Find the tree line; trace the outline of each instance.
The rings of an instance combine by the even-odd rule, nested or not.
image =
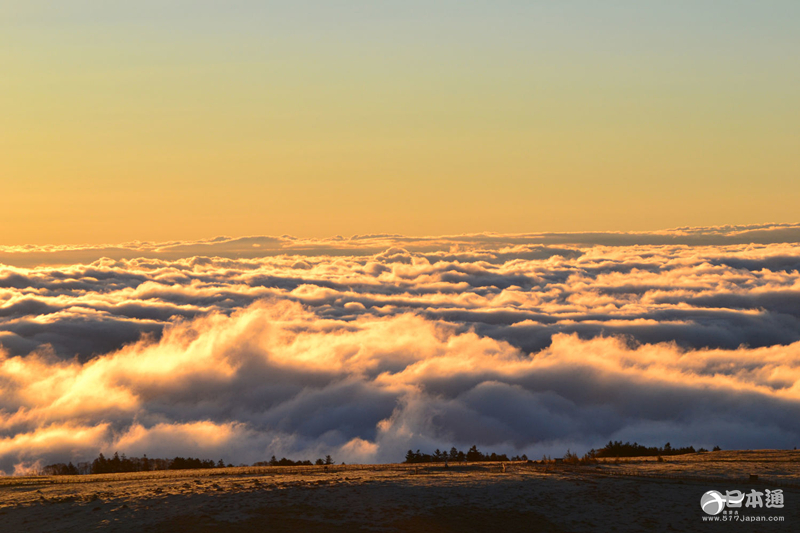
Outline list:
[[[45,466],[42,470],[43,475],[77,475],[136,472],[164,470],[201,469],[232,467],[221,459],[217,462],[207,459],[176,457],[171,459],[140,457],[129,457],[115,453],[112,458],[106,458],[102,453],[91,462],[67,463],[57,463]],[[604,447],[597,450],[592,449],[581,458],[568,450],[564,458],[565,462],[591,462],[599,458],[654,456],[658,457],[707,452],[704,448],[696,449],[692,446],[684,447],[673,447],[669,442],[661,447],[646,447],[635,442],[609,441]],[[404,463],[430,463],[437,462],[528,461],[526,454],[509,457],[505,454],[483,453],[474,445],[464,452],[452,447],[449,452],[437,449],[431,454],[408,450]],[[334,464],[332,457],[319,458],[313,463],[309,460],[293,460],[285,458],[278,459],[273,455],[269,461],[258,461],[252,466],[297,466],[330,465]],[[715,446],[712,451],[719,451],[721,447]]]
[[[112,458],[105,457],[102,453],[91,462],[79,462],[76,466],[72,462],[66,463],[57,463],[45,466],[41,472],[46,475],[81,475],[111,473],[140,472],[146,471],[219,468],[233,465],[226,465],[222,459],[217,462],[207,459],[176,457],[172,459],[140,457],[127,457],[123,452],[122,456],[116,452]]]
[[[583,463],[596,462],[597,458],[620,457],[659,456],[657,457],[697,453],[704,453],[708,451],[704,448],[696,449],[692,446],[684,447],[673,447],[669,442],[661,447],[647,447],[634,442],[609,441],[604,447],[598,450],[592,449],[581,458],[568,450],[561,460],[568,463]],[[452,447],[449,452],[443,452],[437,449],[431,454],[421,453],[419,449],[415,452],[408,449],[404,463],[456,462],[507,461],[527,461],[528,457],[524,454],[509,458],[506,454],[482,453],[474,444],[467,452],[459,451],[456,447]],[[554,462],[548,457],[544,457],[541,462],[545,463]],[[715,446],[712,451],[720,451],[720,446]]]
[[[707,452],[706,448],[700,448],[696,450],[693,446],[683,447],[674,447],[668,442],[662,447],[647,447],[634,442],[634,443],[618,441],[610,441],[604,447],[598,450],[593,449],[588,452],[587,456],[595,458],[620,457],[657,456],[668,456]],[[720,446],[715,446],[712,451],[720,451]]]
[[[319,458],[313,463],[309,460],[300,460],[294,461],[290,459],[282,458],[279,460],[273,455],[269,461],[260,461],[253,464],[253,466],[301,466],[324,465],[331,465],[335,463],[330,455],[326,455],[325,459]]]
[[[405,458],[405,463],[420,463],[443,462],[447,461],[454,462],[508,461],[528,461],[527,455],[508,457],[506,454],[486,453],[485,454],[478,450],[477,446],[473,445],[466,453],[457,449],[456,447],[452,447],[449,452],[436,449],[432,454],[420,453],[419,449],[415,452],[409,449]]]
[[[122,456],[116,452],[112,458],[107,458],[101,453],[97,458],[90,462],[66,463],[57,463],[48,465],[43,468],[41,473],[45,475],[80,475],[114,473],[140,472],[166,470],[204,469],[233,467],[233,464],[225,464],[223,460],[215,461],[207,459],[176,457],[172,459],[140,457],[127,457],[123,452]],[[319,465],[333,465],[333,458],[328,454],[325,459],[319,458],[314,464],[309,460],[303,460],[295,461],[284,458],[277,460],[274,455],[269,461],[257,461],[253,466],[276,466]]]

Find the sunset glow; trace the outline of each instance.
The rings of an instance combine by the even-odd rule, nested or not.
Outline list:
[[[727,511],[723,482],[769,483],[773,519],[786,492],[786,517],[796,519],[800,492],[800,220],[800,1],[742,1],[296,0],[31,0],[0,3],[0,518],[8,531],[178,531],[397,531],[690,531],[699,519]]]
[[[313,0],[291,2],[146,0],[131,2],[31,0],[0,5],[0,180],[0,241],[7,245],[113,243],[137,240],[164,241],[258,234],[322,237],[383,232],[422,235],[484,232],[657,230],[675,226],[795,222],[800,193],[798,147],[800,115],[800,34],[796,31],[800,8],[796,2],[542,2],[328,2]]]
[[[133,455],[191,453],[212,457],[227,454],[249,463],[270,455],[315,456],[332,452],[349,462],[392,462],[406,450],[478,443],[511,453],[550,453],[564,448],[587,449],[610,440],[668,441],[676,435],[697,445],[748,448],[791,445],[800,437],[796,423],[800,407],[800,327],[795,303],[800,292],[800,225],[766,225],[749,227],[688,228],[654,233],[475,235],[424,238],[378,235],[346,240],[257,237],[103,247],[8,247],[0,251],[5,267],[0,268],[1,355],[0,468],[8,473],[29,469],[38,462],[124,450]]]

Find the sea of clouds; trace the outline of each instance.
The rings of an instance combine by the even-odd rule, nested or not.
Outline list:
[[[201,242],[131,243],[114,246],[0,247],[0,469],[10,475],[52,462],[89,460],[101,452],[156,457],[197,456],[247,464],[273,456],[312,459],[327,454],[346,462],[398,462],[407,450],[478,446],[484,450],[538,457],[601,446],[610,440],[635,440],[643,444],[735,448],[787,448],[800,442],[800,224],[739,227],[685,228],[653,233],[487,234],[423,238],[371,235],[315,240],[284,237],[219,238]]]

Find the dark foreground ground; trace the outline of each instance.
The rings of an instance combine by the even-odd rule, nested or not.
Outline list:
[[[439,466],[384,465],[359,467],[249,468],[63,478],[0,478],[0,532],[120,531],[125,532],[361,532],[462,532],[727,531],[800,531],[800,490],[797,486],[798,457],[751,455],[739,459],[729,453],[693,463],[686,458],[670,460],[667,464],[644,461],[571,468],[514,463],[503,470],[499,464],[457,465],[446,470]],[[719,523],[707,523],[699,499],[707,490],[737,490],[744,492],[783,489],[783,509],[741,508],[737,515],[718,515]],[[744,522],[759,517],[783,517],[783,522]],[[760,472],[758,481],[751,482],[740,474],[745,471]],[[660,477],[630,476],[637,473]]]

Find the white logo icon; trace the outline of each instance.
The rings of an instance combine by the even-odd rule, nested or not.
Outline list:
[[[712,515],[716,515],[723,511],[726,503],[726,499],[719,491],[711,490],[703,494],[701,498],[701,509],[707,514]]]

